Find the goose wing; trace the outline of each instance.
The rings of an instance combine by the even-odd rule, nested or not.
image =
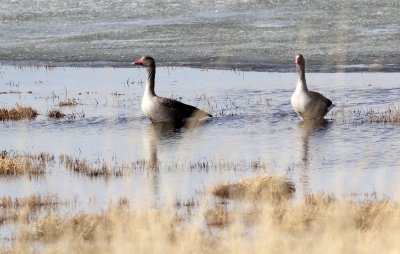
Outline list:
[[[159,103],[168,108],[175,113],[178,117],[179,118],[183,119],[192,117],[196,118],[213,117],[210,114],[195,107],[181,102],[173,99],[159,97]]]
[[[330,100],[321,94],[317,92],[310,91],[309,93],[315,98],[315,101],[320,101],[324,106],[325,104],[325,114],[330,110],[333,105],[331,100]]]

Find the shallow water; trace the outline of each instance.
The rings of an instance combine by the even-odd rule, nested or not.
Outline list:
[[[2,66],[0,74],[0,108],[11,108],[17,103],[24,106],[32,106],[42,114],[32,121],[0,122],[1,149],[34,153],[67,154],[79,158],[86,158],[93,166],[105,162],[118,167],[141,160],[159,164],[157,171],[139,167],[121,177],[103,177],[93,178],[70,172],[56,160],[45,175],[32,179],[28,177],[1,178],[0,190],[3,195],[21,197],[31,193],[50,193],[66,199],[78,198],[83,210],[102,209],[111,199],[126,195],[135,205],[142,206],[149,196],[157,203],[175,199],[184,200],[194,198],[216,182],[235,181],[247,176],[253,176],[265,173],[287,175],[295,184],[298,193],[323,191],[336,194],[351,193],[377,193],[397,197],[399,179],[400,123],[369,123],[366,113],[370,108],[381,112],[389,108],[399,107],[400,73],[308,73],[307,78],[310,89],[321,91],[337,105],[327,117],[328,123],[316,126],[301,122],[292,109],[289,101],[297,79],[296,73],[241,72],[185,68],[157,68],[156,91],[161,96],[178,98],[182,101],[210,111],[215,117],[196,126],[179,128],[151,124],[140,111],[140,104],[146,72],[143,68],[18,68],[11,66]],[[79,105],[59,108],[66,114],[75,113],[77,118],[56,120],[46,117],[47,112],[58,107],[58,102],[75,98]]]
[[[400,61],[399,45],[400,41],[400,2],[375,0],[368,1],[354,0],[344,2],[335,0],[311,1],[261,1],[257,0],[243,1],[218,1],[208,0],[166,1],[144,0],[138,1],[104,0],[98,1],[56,0],[52,1],[36,0],[0,0],[0,61],[18,63],[22,61],[49,61],[60,62],[64,65],[110,65],[124,66],[146,54],[155,56],[157,61],[177,65],[217,67],[222,68],[240,67],[253,70],[286,71],[294,68],[293,63],[295,54],[301,52],[307,57],[309,68],[318,71],[352,70],[399,71]]]

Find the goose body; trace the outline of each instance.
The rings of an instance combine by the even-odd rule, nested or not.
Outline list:
[[[201,119],[207,117],[212,117],[212,115],[193,106],[185,104],[176,100],[160,97],[156,95],[154,90],[155,74],[155,62],[153,58],[145,56],[139,60],[133,63],[134,64],[146,66],[148,74],[145,91],[142,100],[141,108],[146,117],[153,122],[179,122],[189,118],[194,119]]]
[[[308,90],[305,77],[305,62],[304,58],[301,54],[296,56],[296,65],[298,73],[298,79],[297,83],[296,88],[291,98],[291,104],[296,113],[303,119],[323,119],[327,112],[331,109],[332,105],[332,101],[328,99],[320,93]]]

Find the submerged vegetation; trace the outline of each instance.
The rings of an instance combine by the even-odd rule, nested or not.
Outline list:
[[[59,102],[58,106],[62,107],[71,106],[75,106],[79,104],[77,100],[74,98],[70,99],[72,98],[68,98],[67,100]]]
[[[10,120],[15,121],[23,119],[33,119],[38,115],[37,111],[30,107],[24,107],[20,106],[17,104],[14,108],[10,109],[0,109],[0,120],[2,121],[6,121]]]
[[[394,106],[388,107],[383,110],[369,108],[361,109],[346,110],[345,106],[334,110],[327,115],[334,118],[333,120],[343,123],[354,123],[352,122],[361,123],[400,123],[400,106]]]
[[[367,113],[369,122],[376,123],[399,123],[400,121],[400,106],[396,106],[398,107],[388,108],[383,111],[376,111],[372,109],[370,109]]]
[[[105,176],[109,176],[113,174],[113,173],[109,166],[105,163],[99,163],[98,162],[96,166],[89,165],[91,164],[85,159],[75,158],[71,156],[63,154],[62,153],[59,157],[60,163],[62,164],[68,169],[76,173],[82,174],[90,177]],[[114,174],[118,175],[118,172]]]

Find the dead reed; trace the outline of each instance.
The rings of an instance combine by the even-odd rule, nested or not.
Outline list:
[[[65,101],[63,101],[59,102],[58,106],[60,107],[71,106],[75,106],[79,104],[77,100],[74,98],[70,99],[72,98],[69,98]]]
[[[41,252],[58,253],[190,253],[308,253],[396,253],[399,248],[400,207],[398,203],[385,199],[358,201],[352,201],[346,198],[337,199],[325,194],[310,194],[305,196],[303,201],[272,203],[266,200],[261,201],[257,209],[253,206],[231,212],[223,208],[219,208],[214,211],[196,214],[190,222],[185,220],[173,210],[165,209],[142,208],[134,209],[128,206],[111,205],[107,211],[92,214],[80,213],[72,216],[48,215],[31,224],[26,224],[20,227],[10,251],[22,253],[31,250],[32,242],[40,242]],[[215,230],[202,230],[202,225],[197,222],[202,218],[210,225],[216,225]],[[248,224],[242,223],[250,213],[255,223]]]
[[[40,194],[34,194],[27,197],[19,198],[14,198],[4,196],[0,198],[0,208],[3,209],[13,208],[24,207],[28,207],[31,209],[29,210],[35,209],[39,207],[50,207],[52,208],[58,205],[67,203],[65,201],[61,201],[57,196],[53,196],[49,194],[42,195]]]
[[[231,222],[231,216],[228,212],[225,206],[217,206],[207,210],[207,211],[204,216],[205,218],[206,224],[209,226],[215,226],[220,227],[225,226],[229,223]]]
[[[242,180],[237,183],[232,183],[218,184],[212,188],[212,193],[216,196],[221,198],[234,199],[240,199],[255,200],[266,199],[274,201],[280,201],[289,197],[291,193],[295,190],[294,185],[285,178],[281,176],[258,176],[260,177],[246,179]]]
[[[6,222],[13,221],[17,221],[18,219],[22,219],[26,221],[33,218],[39,211],[44,210],[50,211],[55,210],[61,205],[66,205],[70,202],[60,200],[57,196],[53,196],[49,194],[34,194],[27,197],[19,198],[13,198],[5,196],[0,197],[0,225]]]
[[[113,173],[109,166],[105,163],[97,163],[97,165],[96,166],[92,166],[85,158],[82,159],[63,154],[62,153],[59,157],[60,163],[62,164],[68,169],[76,173],[82,174],[90,177],[109,176],[113,175]],[[119,174],[118,172],[114,172],[114,175],[118,176]]]
[[[178,162],[174,163],[178,166],[191,168],[189,169],[194,170],[208,170],[212,169],[217,170],[233,170],[235,171],[239,169],[251,169],[255,171],[260,170],[262,171],[267,169],[267,166],[265,162],[257,161],[247,161],[243,160],[239,161],[233,160],[219,160],[213,159],[211,160],[201,160],[193,162],[190,162],[188,166],[183,163]]]
[[[0,120],[2,121],[6,121],[10,120],[15,121],[23,119],[33,119],[38,115],[37,111],[30,107],[22,107],[17,104],[14,108],[10,109],[0,109]]]
[[[64,118],[65,116],[65,114],[61,112],[61,111],[57,109],[52,109],[54,110],[49,111],[47,115],[48,117],[57,119]]]
[[[90,177],[113,176],[117,177],[125,175],[135,171],[160,170],[167,172],[169,171],[173,171],[180,168],[187,168],[191,170],[207,170],[211,169],[220,170],[228,170],[245,167],[255,170],[265,169],[266,167],[265,163],[250,161],[252,162],[240,161],[242,162],[226,161],[199,161],[195,162],[181,161],[177,160],[169,163],[162,163],[158,161],[154,161],[142,159],[127,163],[123,163],[111,162],[112,163],[98,161],[92,162],[85,158],[77,158],[62,153],[59,157],[59,162],[71,171]]]
[[[376,111],[372,109],[371,109],[366,113],[368,117],[368,121],[371,123],[399,123],[400,121],[400,106],[397,107],[389,108],[383,111]]]
[[[110,163],[98,161],[94,163],[89,162],[86,158],[77,158],[62,153],[59,157],[59,162],[63,165],[68,169],[76,173],[84,175],[90,177],[110,177],[108,176],[120,177],[131,172],[135,170],[143,170],[148,169],[150,162],[143,160],[138,160],[134,162],[128,164],[124,163],[120,165],[111,165]]]
[[[355,123],[353,122],[360,123],[400,123],[400,106],[396,106],[388,107],[383,110],[378,110],[370,108],[358,109],[346,110],[344,105],[343,107],[338,109],[334,110],[327,115],[334,118],[332,119],[343,123]]]
[[[0,176],[17,176],[27,174],[31,176],[35,176],[40,175],[44,173],[48,162],[54,162],[54,156],[49,154],[41,153],[37,155],[27,154],[20,154],[13,152],[2,151],[0,154]]]

